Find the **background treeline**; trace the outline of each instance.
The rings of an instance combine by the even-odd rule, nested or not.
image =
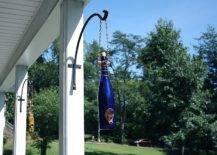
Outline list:
[[[195,55],[189,53],[189,49],[183,45],[180,35],[180,31],[175,29],[172,22],[160,19],[153,30],[144,37],[136,35],[123,33],[118,31],[114,33],[109,44],[109,52],[111,64],[109,71],[115,94],[117,107],[116,106],[117,128],[112,132],[102,132],[102,139],[105,139],[120,143],[127,143],[131,144],[135,140],[144,138],[152,141],[152,144],[156,146],[179,147],[187,147],[193,149],[215,150],[217,145],[217,38],[217,32],[214,28],[209,26],[206,31],[197,39],[198,43],[194,47]],[[33,83],[33,90],[29,98],[33,101],[33,111],[35,116],[36,126],[36,134],[41,138],[36,141],[36,146],[46,150],[49,142],[58,137],[58,95],[59,39],[57,39],[29,70],[29,76]],[[98,124],[98,114],[97,97],[99,74],[99,68],[97,61],[100,52],[104,50],[96,41],[86,45],[84,66],[85,72],[85,133],[97,136]],[[7,114],[9,122],[13,122],[12,101],[14,97],[8,93],[8,109]]]
[[[215,149],[217,142],[217,88],[217,33],[215,29],[210,26],[198,39],[198,44],[194,47],[196,55],[190,54],[187,47],[184,46],[181,40],[180,31],[175,29],[172,22],[160,19],[153,30],[144,38],[140,36],[131,34],[128,35],[118,31],[114,33],[110,45],[110,59],[112,63],[110,70],[110,76],[116,96],[117,110],[116,108],[117,124],[117,129],[111,133],[104,133],[116,142],[125,143],[132,143],[133,140],[144,138],[150,140],[155,145],[174,147],[181,147],[183,146],[191,148],[208,149]],[[85,132],[97,135],[97,96],[99,72],[99,68],[96,63],[99,52],[104,49],[99,49],[97,42],[94,42],[88,45],[85,55],[85,125]]]

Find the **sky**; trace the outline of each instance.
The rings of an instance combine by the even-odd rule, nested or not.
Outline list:
[[[185,46],[189,48],[189,53],[195,53],[193,46],[198,42],[194,39],[199,37],[201,33],[206,31],[209,24],[217,29],[217,0],[90,0],[84,10],[84,19],[88,18],[89,15],[96,12],[101,13],[105,9],[109,11],[108,24],[109,40],[112,36],[112,33],[118,30],[123,32],[129,34],[129,33],[139,35],[146,37],[148,33],[154,29],[154,26],[159,18],[167,19],[168,20],[172,20],[176,29],[181,31],[181,38]],[[84,35],[86,42],[90,42],[93,40],[98,40],[99,20],[96,18],[89,23]],[[103,35],[103,42],[105,42],[105,35]]]

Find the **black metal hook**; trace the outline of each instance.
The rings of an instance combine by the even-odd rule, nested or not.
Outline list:
[[[107,10],[103,10],[104,15],[103,16],[99,15],[101,14],[95,13],[89,16],[87,20],[85,22],[83,26],[79,35],[79,36],[76,47],[75,56],[73,62],[73,64],[69,65],[68,66],[68,67],[73,69],[72,72],[73,76],[72,87],[73,90],[76,90],[76,69],[80,69],[81,67],[82,66],[77,64],[77,59],[78,51],[81,39],[84,31],[87,25],[92,18],[96,16],[97,17],[102,21],[105,21],[106,20],[108,16],[108,12]]]
[[[20,112],[22,112],[22,102],[26,100],[24,99],[23,98],[23,91],[25,83],[29,80],[27,79],[25,79],[22,86],[21,94],[22,95],[18,96],[18,101],[20,101]],[[31,82],[30,80],[29,83]]]

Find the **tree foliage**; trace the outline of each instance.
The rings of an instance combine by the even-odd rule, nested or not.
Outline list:
[[[207,131],[205,134],[201,133],[205,136],[200,136],[206,143],[207,144],[202,144],[203,146],[210,148],[210,146],[217,146],[217,104],[216,100],[217,94],[217,32],[215,28],[210,26],[209,25],[206,32],[202,33],[201,37],[199,38],[198,39],[198,45],[194,47],[198,52],[200,56],[206,64],[208,69],[208,73],[203,85],[204,91],[208,91],[210,92],[210,96],[207,100],[207,104],[204,115],[208,117],[206,124],[207,125],[206,127]]]
[[[217,104],[216,100],[217,96],[217,32],[214,27],[209,26],[206,32],[202,33],[201,37],[197,39],[198,41],[198,45],[196,46],[195,47],[198,52],[208,67],[208,76],[205,81],[204,86],[204,88],[209,90],[212,94],[212,102],[209,106],[209,111],[213,113],[217,113]]]
[[[33,106],[32,108],[35,119],[35,130],[38,137],[35,142],[35,146],[41,150],[41,155],[45,155],[47,147],[49,147],[49,143],[54,140],[58,138],[58,130],[59,98],[58,90],[59,82],[59,39],[56,39],[49,47],[37,60],[31,67],[29,70],[29,79],[32,84],[32,90],[30,90],[31,97],[29,94],[29,99],[32,100]]]
[[[97,62],[99,54],[99,50],[100,48],[97,42],[95,41],[93,41],[93,43],[89,45],[86,46],[85,56],[84,69],[85,70],[84,75],[85,81],[84,88],[85,102],[84,107],[85,105],[85,132],[87,133],[96,135],[97,134],[98,126],[98,108],[97,99],[98,87],[99,67]]]
[[[132,143],[138,139],[147,139],[152,141],[153,145],[167,146],[172,147],[185,147],[210,150],[217,146],[217,104],[216,100],[217,94],[217,32],[213,27],[208,27],[207,31],[203,33],[198,40],[198,44],[195,48],[199,54],[197,55],[190,55],[187,47],[183,45],[180,35],[180,31],[175,28],[172,22],[160,19],[153,30],[144,38],[138,35],[128,34],[118,31],[113,34],[108,51],[111,64],[109,68],[109,74],[115,94],[117,127],[113,132],[102,132],[104,138],[110,139],[116,142],[122,142]],[[59,37],[40,58],[33,65],[29,70],[29,77],[33,84],[33,110],[35,117],[37,134],[40,137],[36,143],[37,147],[41,148],[41,154],[45,154],[46,150],[50,142],[58,137],[58,92],[57,88],[59,84]],[[85,133],[90,134],[97,135],[98,125],[98,107],[97,98],[100,69],[97,62],[98,58],[100,52],[105,51],[95,40],[91,44],[86,44],[85,53],[84,69],[85,121]],[[11,123],[13,120],[13,106],[14,98],[13,94],[7,94],[7,96],[10,109],[7,113],[7,118]]]
[[[150,91],[147,95],[149,102],[148,110],[149,116],[146,122],[146,128],[149,138],[153,139],[154,141],[163,143],[170,146],[179,146],[186,145],[190,147],[196,147],[200,148],[209,145],[210,143],[205,140],[211,138],[210,134],[211,130],[209,126],[208,118],[205,113],[205,110],[207,106],[207,100],[209,96],[209,92],[202,90],[203,83],[207,75],[207,70],[205,65],[201,58],[197,56],[191,57],[187,52],[187,48],[183,46],[180,37],[180,31],[174,29],[173,23],[169,21],[159,20],[154,30],[148,36],[146,40],[146,47],[141,51],[140,60],[144,70],[144,82],[148,84]],[[204,142],[209,143],[204,146]]]
[[[137,139],[143,138],[152,140],[152,144],[172,147],[183,147],[209,149],[215,148],[216,142],[216,116],[208,112],[209,108],[213,101],[212,99],[213,93],[208,89],[204,89],[206,81],[209,77],[209,66],[207,67],[208,59],[203,57],[202,54],[198,55],[190,55],[187,48],[183,45],[180,35],[180,31],[175,29],[172,22],[160,19],[157,23],[154,30],[150,32],[146,38],[130,34],[129,35],[118,31],[114,33],[110,45],[109,52],[111,56],[112,65],[109,71],[116,97],[117,109],[116,115],[117,119],[117,128],[111,135],[116,142],[123,142],[123,137],[130,143]],[[97,129],[97,102],[96,97],[98,82],[98,69],[96,63],[100,47],[94,42],[88,46],[85,57],[85,121],[85,131],[89,133],[96,133]]]
[[[32,101],[33,101],[34,105],[33,109],[36,126],[35,124],[37,134],[39,138],[37,140],[35,144],[37,147],[41,149],[41,155],[46,155],[46,150],[52,140],[54,140],[58,138],[58,122],[59,106],[58,102],[59,100],[58,89],[56,88],[47,88],[49,89],[40,90],[40,92],[35,95]]]

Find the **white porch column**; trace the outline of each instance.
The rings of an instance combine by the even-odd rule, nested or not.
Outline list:
[[[60,147],[59,152],[60,155],[84,155],[84,90],[83,63],[83,38],[81,41],[79,50],[78,55],[77,64],[82,65],[81,69],[77,69],[76,78],[77,79],[76,83],[77,89],[73,91],[73,94],[70,94],[71,83],[72,73],[72,68],[66,67],[72,62],[70,61],[65,62],[68,57],[74,57],[75,53],[75,49],[79,34],[83,25],[83,19],[82,14],[83,8],[83,4],[81,1],[67,0],[63,0],[61,6],[60,24],[61,42],[60,65],[60,114],[59,119],[60,117],[59,124],[59,143]]]
[[[27,66],[16,66],[15,79],[15,91],[16,95],[15,110],[14,130],[14,138],[13,155],[25,155],[26,153],[26,120],[27,102],[27,85],[28,81],[25,80],[28,78],[27,71]],[[22,101],[22,104],[18,101],[21,96],[22,94],[22,99],[24,99],[24,101]],[[23,95],[22,92],[22,86],[23,88]]]
[[[3,155],[3,135],[5,124],[5,114],[4,116],[5,110],[5,97],[4,93],[1,93],[0,91],[0,155]]]

